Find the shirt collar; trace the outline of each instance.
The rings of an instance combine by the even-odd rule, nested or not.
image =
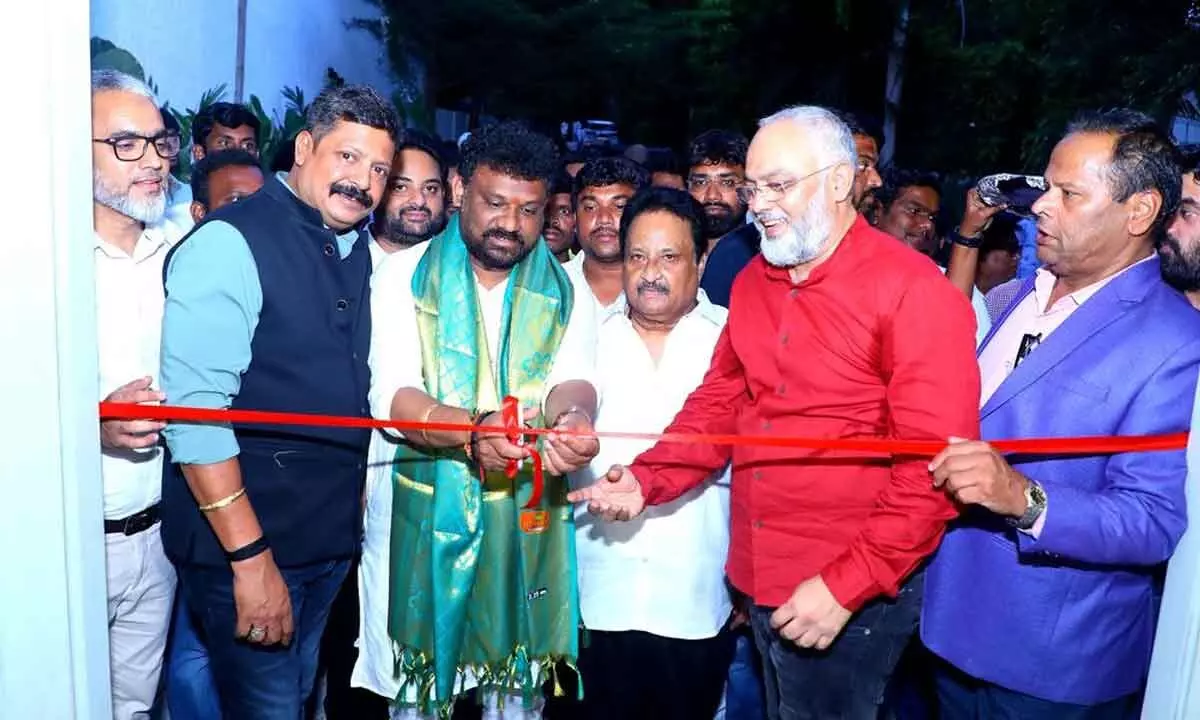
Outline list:
[[[330,229],[324,222],[318,209],[307,204],[297,193],[288,181],[288,173],[284,171],[277,171],[274,176],[278,181],[298,203],[324,227]],[[338,238],[346,241],[355,240],[360,237],[360,231],[367,231],[372,215],[368,215],[362,222],[341,232],[335,232]]]
[[[876,232],[867,222],[861,214],[856,214],[854,221],[829,258],[812,270],[808,277],[799,285],[808,285],[819,281],[828,275],[839,270],[842,265],[852,258],[867,244],[862,241],[869,232]],[[793,284],[788,269],[771,265],[761,255],[755,260],[765,267],[768,278]]]
[[[1150,255],[1128,266],[1113,274],[1075,291],[1059,299],[1057,303],[1071,302],[1075,308],[1080,306],[1114,280],[1134,267],[1156,258],[1155,252]],[[1046,306],[1058,279],[1044,267],[1040,267],[1036,270],[1034,286],[1034,296],[1038,312],[1042,313],[1050,310]]]
[[[171,242],[168,236],[168,222],[164,220],[154,225],[144,227],[135,244],[132,255],[126,253],[118,247],[102,238],[99,234],[94,232],[94,248],[106,256],[113,259],[132,259],[135,263],[151,256]]]

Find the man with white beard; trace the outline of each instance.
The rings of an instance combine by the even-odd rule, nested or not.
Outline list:
[[[857,156],[850,130],[827,109],[794,106],[762,120],[749,149],[741,197],[753,212],[762,237],[761,252],[733,282],[728,323],[717,343],[710,369],[665,432],[854,439],[946,441],[949,437],[978,438],[979,373],[974,351],[975,322],[968,302],[925,257],[870,227],[856,212],[852,196]],[[669,503],[704,483],[710,474],[732,460],[731,537],[726,573],[734,589],[750,598],[750,620],[763,660],[769,718],[875,718],[895,662],[915,630],[922,599],[921,563],[933,552],[956,510],[950,499],[933,488],[927,458],[803,449],[778,445],[731,446],[661,442],[626,467],[614,466],[599,482],[569,495],[606,520],[629,520],[649,506]]]
[[[167,175],[170,161],[179,154],[178,137],[169,138],[152,92],[140,81],[118,72],[101,70],[92,75],[94,261],[100,394],[104,400],[116,402],[156,402],[164,399],[159,389],[159,350],[164,302],[162,267],[169,248],[179,239],[179,229],[163,221],[167,200]],[[163,458],[158,438],[163,422],[110,420],[101,423],[101,473],[103,483],[113,717],[119,720],[147,717],[156,696],[175,588],[175,571],[164,553],[160,535],[159,512]]]

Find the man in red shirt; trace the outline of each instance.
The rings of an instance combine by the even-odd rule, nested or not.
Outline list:
[[[979,437],[979,378],[974,349],[975,322],[969,304],[928,258],[871,227],[856,213],[852,200],[856,153],[849,129],[829,111],[814,107],[792,107],[762,120],[747,157],[747,181],[739,193],[754,212],[763,249],[733,284],[729,318],[702,386],[693,392],[667,432],[838,438],[925,440]],[[927,458],[810,450],[764,445],[730,447],[705,444],[658,443],[627,468],[615,466],[601,482],[570,495],[606,520],[625,520],[640,514],[646,505],[669,503],[732,460],[731,542],[726,571],[733,586],[752,600],[750,618],[763,660],[770,718],[875,718],[894,664],[916,627],[922,595],[919,568],[937,546],[947,522],[957,514],[950,500],[933,488]]]

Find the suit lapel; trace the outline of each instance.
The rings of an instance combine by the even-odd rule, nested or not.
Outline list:
[[[1157,258],[1135,265],[1083,303],[1069,318],[1043,341],[1012,371],[987,402],[981,412],[981,417],[985,418],[1061,363],[1082,344],[1141,302],[1152,283],[1158,279],[1160,270]]]
[[[1008,318],[1026,297],[1034,288],[1036,276],[1029,276],[1022,284],[1019,290],[1000,317],[993,323],[985,337],[977,349],[977,358],[981,356],[983,351],[991,341],[994,336]]]

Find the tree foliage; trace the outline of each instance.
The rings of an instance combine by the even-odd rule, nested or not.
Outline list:
[[[571,118],[602,117],[618,121],[623,140],[680,146],[690,134],[716,125],[752,131],[755,118],[791,103],[819,103],[881,119],[889,51],[899,0],[815,0],[807,3],[770,0],[438,0],[374,0],[388,20],[382,32],[394,67],[403,78],[420,68],[428,105],[522,118],[549,128]],[[1169,119],[1185,93],[1200,86],[1200,16],[1192,0],[908,0],[911,16],[904,56],[905,78],[896,141],[898,163],[964,173],[1040,167],[1053,140],[1071,115],[1084,108],[1127,104]]]

